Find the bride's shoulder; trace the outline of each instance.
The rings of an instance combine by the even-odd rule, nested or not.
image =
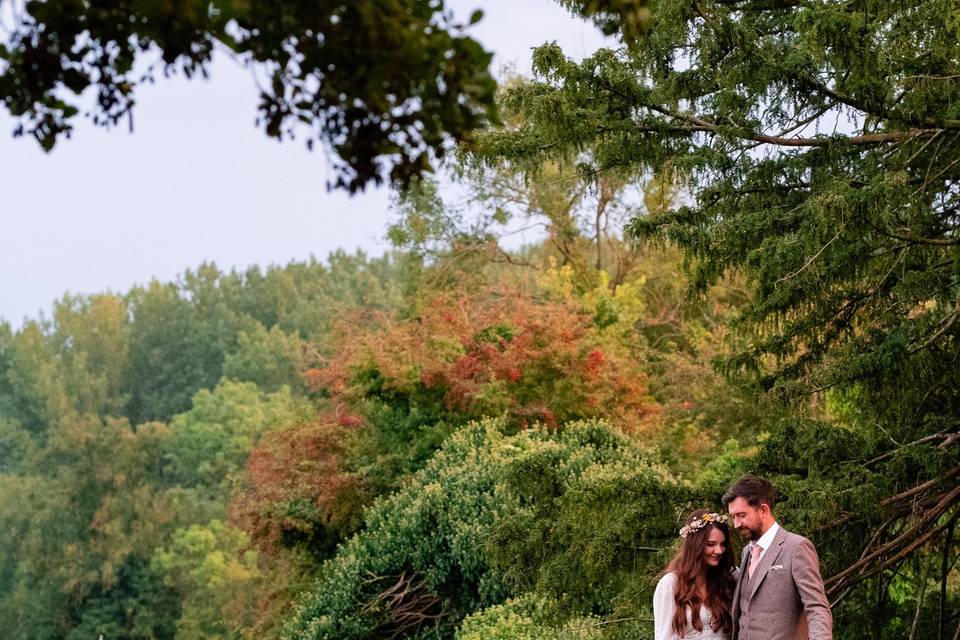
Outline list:
[[[667,572],[660,578],[656,586],[656,590],[667,589],[673,589],[676,583],[677,579],[677,575],[673,572]]]

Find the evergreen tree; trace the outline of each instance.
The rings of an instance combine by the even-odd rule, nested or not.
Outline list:
[[[752,297],[737,318],[735,354],[720,364],[728,374],[745,373],[772,396],[793,401],[801,412],[825,398],[832,424],[799,420],[785,423],[775,441],[782,445],[752,463],[791,488],[785,508],[806,514],[809,530],[830,555],[828,590],[834,601],[844,601],[862,580],[872,579],[879,593],[893,593],[892,579],[912,556],[944,558],[935,576],[939,585],[905,606],[938,600],[937,634],[956,625],[956,593],[949,589],[952,534],[960,507],[956,478],[960,458],[960,390],[955,379],[960,353],[960,256],[958,179],[960,175],[960,22],[955,1],[695,0],[648,3],[653,19],[646,37],[636,38],[616,24],[625,47],[600,51],[579,64],[567,59],[556,45],[544,45],[533,55],[537,78],[508,90],[507,104],[527,115],[523,126],[490,132],[479,140],[474,151],[490,163],[563,160],[590,148],[579,169],[587,177],[618,171],[638,175],[669,171],[683,184],[690,197],[667,212],[633,218],[628,231],[638,239],[677,244],[686,253],[693,292],[702,293],[731,269],[745,273]],[[917,571],[908,578],[921,594],[927,574]],[[854,429],[856,445],[841,442],[840,427]],[[858,609],[853,605],[837,610],[839,620]],[[572,10],[585,3],[566,0]]]

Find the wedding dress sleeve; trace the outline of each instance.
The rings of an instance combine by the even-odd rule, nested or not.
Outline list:
[[[654,623],[654,640],[673,640],[675,636],[672,625],[676,607],[674,598],[676,578],[675,573],[667,573],[659,580],[654,593],[653,601]]]

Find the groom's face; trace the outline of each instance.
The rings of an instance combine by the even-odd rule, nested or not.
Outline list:
[[[737,497],[728,503],[728,510],[735,527],[744,540],[748,541],[757,540],[762,536],[763,530],[763,524],[760,509],[753,507],[742,497]]]

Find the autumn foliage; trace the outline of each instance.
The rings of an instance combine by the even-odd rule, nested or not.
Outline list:
[[[601,335],[589,316],[572,301],[548,299],[518,288],[496,288],[480,292],[440,294],[423,304],[416,316],[402,319],[382,314],[359,321],[355,317],[341,322],[340,348],[306,376],[312,387],[358,407],[373,396],[389,402],[426,406],[434,402],[447,420],[462,421],[487,416],[506,416],[515,427],[523,428],[538,422],[553,428],[573,419],[605,417],[629,433],[653,429],[658,406],[648,393],[645,376],[640,367],[619,345]]]
[[[343,462],[355,438],[338,420],[334,413],[328,413],[307,424],[285,427],[265,434],[248,459],[245,487],[236,496],[230,507],[230,523],[245,530],[262,550],[268,551],[303,543],[317,551],[325,551],[358,524],[361,507],[367,502],[365,484],[362,477],[343,468]]]

